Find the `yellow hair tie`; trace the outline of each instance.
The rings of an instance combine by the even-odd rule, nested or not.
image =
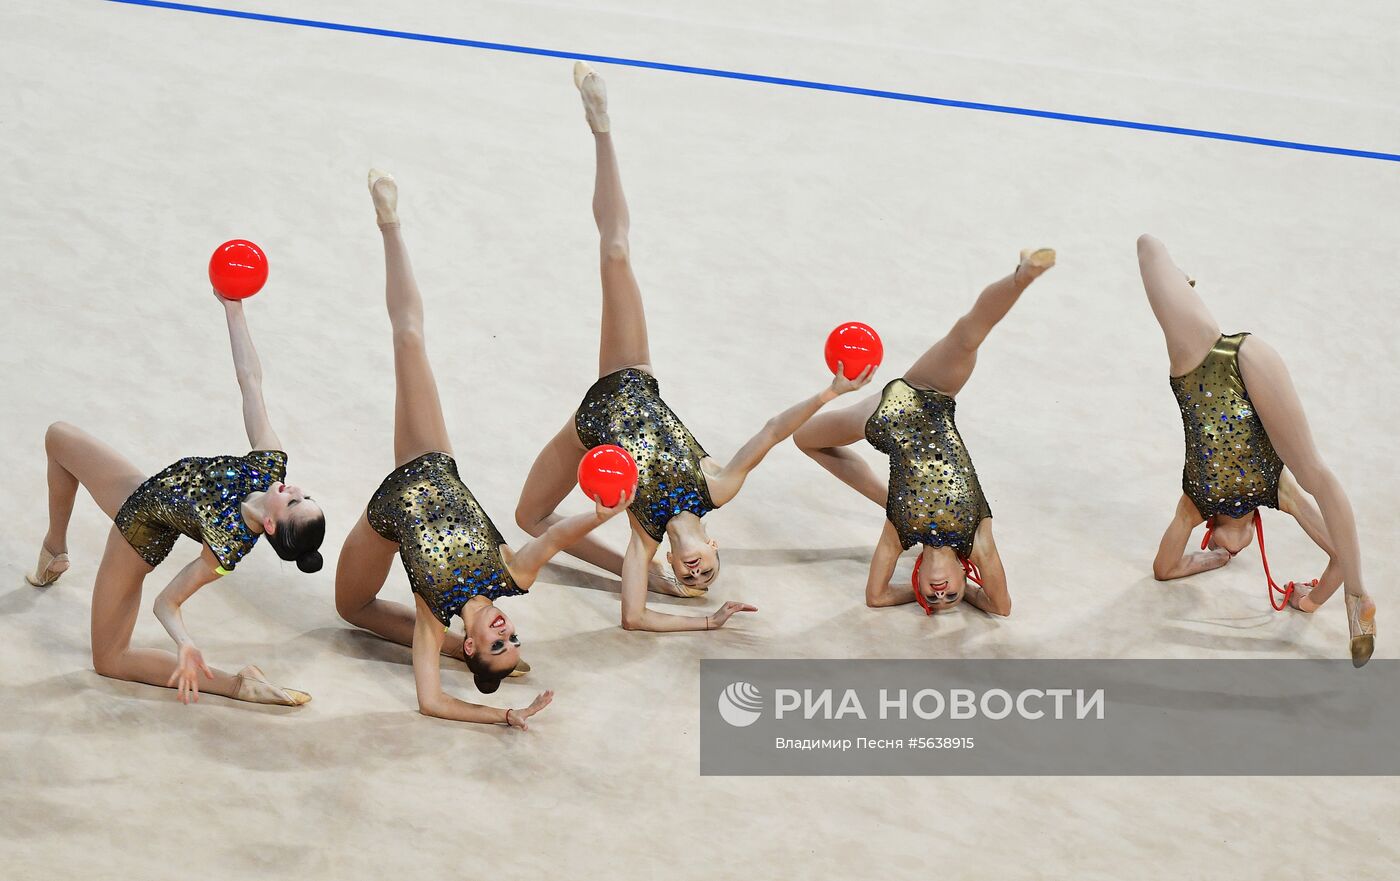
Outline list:
[[[221,564],[213,570],[216,575],[223,576],[229,574],[232,570],[225,569]]]

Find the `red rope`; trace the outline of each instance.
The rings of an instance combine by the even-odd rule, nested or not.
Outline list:
[[[1268,583],[1270,604],[1275,611],[1282,611],[1289,605],[1289,601],[1297,585],[1295,581],[1290,581],[1281,589],[1273,580],[1270,571],[1265,548],[1264,532],[1260,512],[1256,508],[1255,517],[1255,526],[1260,548],[1261,558]],[[1309,587],[1316,587],[1319,583],[1317,578],[1307,583]],[[1275,595],[1280,595],[1276,602]]]
[[[959,558],[964,570],[965,576],[971,580],[980,587],[984,585],[977,565],[969,559],[965,559]]]
[[[926,614],[930,616],[934,614],[934,609],[921,590],[919,584],[919,574],[921,569],[922,558],[922,552],[917,559],[911,577],[911,583],[916,600],[924,610]],[[979,586],[983,587],[983,582],[977,565],[969,559],[959,557],[965,576]]]
[[[1261,511],[1255,508],[1254,524],[1269,591],[1270,606],[1276,611],[1283,611],[1287,606],[1298,582],[1290,581],[1281,588],[1273,579],[1267,557]],[[1215,517],[1207,520],[1205,533],[1201,545],[1202,550],[1207,549],[1215,528]],[[1307,586],[1316,587],[1319,581],[1314,578]]]

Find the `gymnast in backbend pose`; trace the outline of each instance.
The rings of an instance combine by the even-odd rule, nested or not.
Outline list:
[[[1276,586],[1264,561],[1272,605],[1280,610],[1286,606],[1312,613],[1343,584],[1350,634],[1350,650],[1354,666],[1363,666],[1373,653],[1376,609],[1362,582],[1359,544],[1353,512],[1344,490],[1315,447],[1304,412],[1282,358],[1268,344],[1246,333],[1224,335],[1188,276],[1175,265],[1161,241],[1144,234],[1137,243],[1141,275],[1151,307],[1165,335],[1173,390],[1178,401],[1185,430],[1186,454],[1182,495],[1153,562],[1154,577],[1164,581],[1223,567],[1258,534],[1263,557],[1263,528],[1259,508],[1273,507],[1291,515],[1330,559],[1320,578],[1307,584]],[[1204,521],[1208,527],[1200,552],[1184,552],[1193,529]]]
[[[411,648],[419,709],[423,714],[456,721],[504,724],[521,729],[552,701],[552,691],[543,692],[523,709],[504,709],[465,702],[444,693],[440,679],[440,654],[466,662],[481,693],[495,693],[501,680],[520,667],[520,643],[514,623],[493,604],[497,598],[525,594],[551,556],[626,508],[630,495],[610,509],[595,500],[595,511],[560,520],[514,552],[459,476],[425,344],[423,303],[413,276],[397,217],[397,185],[391,176],[371,170],[369,186],[384,244],[386,267],[386,303],[391,324],[395,367],[394,470],[385,478],[347,537],[336,568],[336,605],[345,621]],[[414,607],[378,598],[396,553],[406,570],[414,597]],[[464,636],[458,636],[447,629],[454,615],[463,618]]]
[[[775,416],[724,465],[711,458],[661,397],[653,371],[641,293],[631,268],[628,239],[629,216],[613,146],[603,80],[581,61],[573,71],[596,146],[596,172],[593,211],[599,232],[603,304],[598,378],[570,419],[539,455],[527,478],[517,510],[517,521],[523,529],[540,536],[561,519],[555,510],[574,485],[576,468],[588,447],[611,443],[627,449],[637,461],[640,479],[630,510],[631,540],[623,556],[591,536],[568,546],[566,552],[621,576],[621,623],[625,629],[659,631],[708,630],[722,627],[734,613],[757,611],[752,605],[729,601],[707,616],[668,615],[646,608],[647,588],[682,596],[700,596],[713,584],[720,571],[719,546],[708,534],[702,516],[736,497],[747,476],[769,452],[834,397],[867,384],[871,370],[850,381],[839,370],[828,388]],[[653,561],[663,539],[669,541],[668,560],[674,581]]]
[[[888,383],[882,392],[844,409],[818,416],[796,433],[795,442],[804,452],[845,483],[886,510],[886,521],[871,561],[866,588],[866,605],[879,608],[917,601],[928,615],[951,610],[963,600],[987,613],[1005,616],[1012,610],[1005,572],[992,536],[992,513],[954,420],[955,398],[972,374],[980,345],[1033,281],[1054,264],[1054,250],[1024,251],[1015,272],[985,288],[970,310],[901,377]],[[889,478],[883,480],[856,452],[845,448],[863,438],[889,457]],[[909,585],[890,582],[902,551],[921,545],[915,571]]]
[[[60,422],[49,426],[45,438],[48,464],[49,524],[35,573],[26,577],[36,588],[51,585],[68,569],[67,532],[78,488],[81,484],[114,523],[94,581],[91,622],[92,655],[96,673],[108,677],[176,688],[181,702],[197,701],[200,691],[245,701],[297,706],[311,699],[306,693],[271,685],[259,668],[249,665],[234,675],[209,667],[185,626],[180,608],[197,590],[229,573],[263,535],[283,560],[294,560],[302,571],[315,572],[321,567],[320,547],[326,523],[319,505],[299,487],[285,483],[287,457],[264,409],[261,368],[239,301],[224,300],[216,294],[225,311],[236,373],[242,394],[244,421],[252,453],[181,459],[150,478],[116,450],[74,426]],[[170,553],[181,534],[200,542],[200,555],[182,568],[155,600],[154,612],[176,644],[178,653],[130,646],[145,578]]]

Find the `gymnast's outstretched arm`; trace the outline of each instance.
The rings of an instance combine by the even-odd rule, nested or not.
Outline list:
[[[242,397],[242,407],[244,422],[251,448],[255,450],[281,450],[281,442],[271,424],[266,409],[262,388],[262,368],[246,322],[241,301],[229,300],[214,292],[224,308],[236,374]]]
[[[509,563],[510,574],[520,588],[528,588],[534,583],[540,570],[558,553],[576,543],[598,526],[627,509],[633,498],[633,493],[624,493],[616,505],[609,507],[603,505],[601,499],[594,497],[595,511],[556,520],[538,537],[528,542],[515,552]]]
[[[868,367],[854,379],[847,379],[840,364],[830,385],[819,393],[788,408],[769,420],[759,432],[745,444],[717,474],[706,479],[712,502],[722,506],[737,495],[749,473],[763,460],[771,449],[791,436],[826,404],[843,394],[859,389],[868,384],[874,373],[875,366]]]
[[[199,557],[183,567],[154,601],[153,612],[177,646],[177,663],[166,685],[178,688],[179,698],[183,704],[198,700],[199,689],[198,684],[200,673],[207,679],[215,678],[185,626],[181,611],[182,604],[202,587],[218,579],[221,564],[209,548],[204,546]]]
[[[629,630],[639,630],[656,632],[703,631],[719,629],[737,612],[757,612],[756,606],[739,602],[727,602],[714,612],[706,616],[683,616],[659,612],[649,609],[646,604],[649,565],[660,544],[646,534],[629,514],[632,521],[632,536],[624,557],[621,576],[621,600],[622,628]]]
[[[448,695],[442,690],[440,674],[440,658],[445,635],[444,629],[420,595],[415,594],[416,617],[412,648],[412,658],[416,689],[420,712],[424,715],[455,721],[489,724],[504,724],[523,730],[528,729],[527,720],[550,704],[554,693],[548,690],[538,695],[527,707],[505,709],[470,703]]]

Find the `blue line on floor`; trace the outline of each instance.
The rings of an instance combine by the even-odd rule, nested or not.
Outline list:
[[[1003,105],[974,102],[744,72],[524,46],[418,33],[157,0],[107,0],[111,2],[296,26],[513,53],[592,62],[739,80],[804,89],[819,90],[891,100],[1062,121],[1256,145],[1281,149],[1338,155],[1400,163],[1400,154],[1298,142],[1215,131]]]

